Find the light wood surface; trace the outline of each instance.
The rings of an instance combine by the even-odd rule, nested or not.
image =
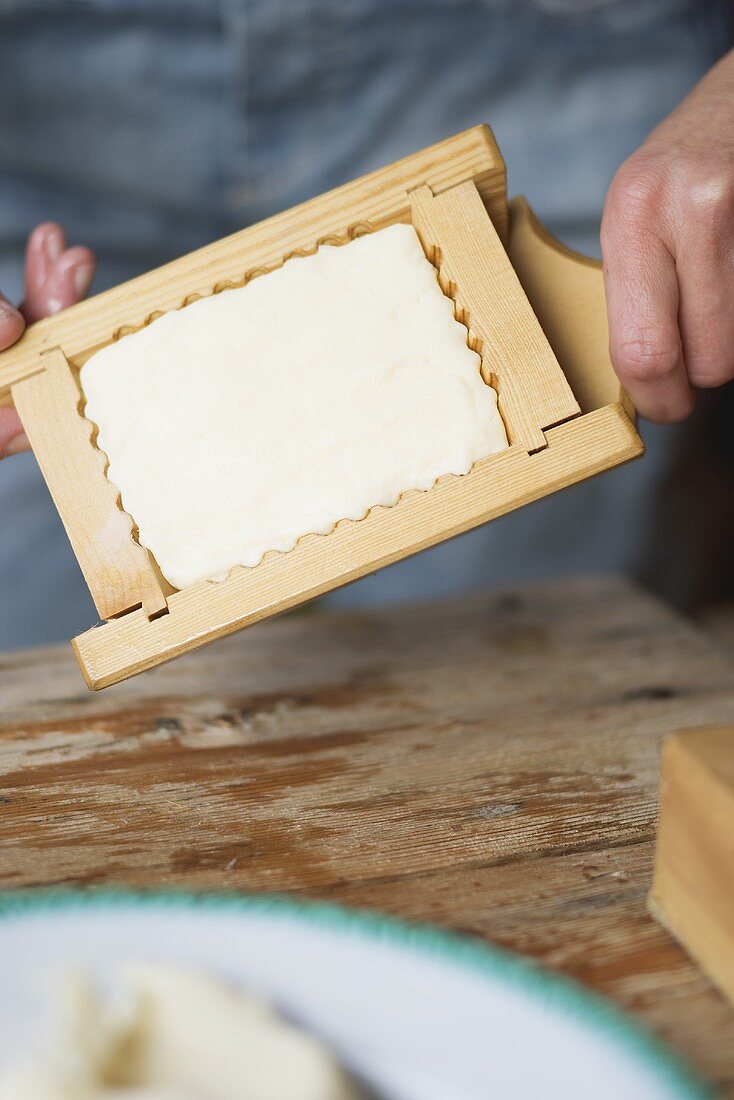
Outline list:
[[[40,357],[42,370],[12,386],[12,396],[100,616],[107,620],[142,605],[147,616],[154,616],[166,609],[166,599],[157,571],[148,554],[133,538],[131,519],[120,507],[116,490],[106,477],[104,455],[89,443],[93,425],[81,416],[79,409],[82,398],[76,380],[62,351],[56,348]]]
[[[734,1004],[734,726],[691,731],[671,737],[664,747],[662,773],[660,817],[651,905],[653,912],[680,940]]]
[[[0,656],[0,887],[121,884],[295,892],[430,921],[520,950],[612,998],[676,1049],[726,1097],[734,1097],[734,1010],[645,906],[652,872],[661,743],[675,730],[734,722],[733,666],[702,634],[622,580],[561,581],[400,610],[300,614],[270,622],[98,695],[84,693],[68,647]]]
[[[546,447],[545,430],[580,414],[579,406],[551,347],[533,311],[472,180],[435,196],[427,185],[411,193],[412,220],[426,252],[438,270],[442,288],[456,303],[458,318],[468,325],[470,345],[481,355],[484,380],[498,391],[499,407],[507,428],[509,441],[530,452]]]

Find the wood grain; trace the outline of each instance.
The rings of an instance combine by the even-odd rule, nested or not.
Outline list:
[[[92,424],[81,416],[79,409],[82,395],[63,352],[58,347],[41,356],[42,370],[12,386],[14,402],[101,618],[109,619],[140,606],[145,620],[166,610],[166,598],[159,574],[146,551],[133,538],[131,518],[120,508],[117,491],[106,478],[104,456],[91,442]]]
[[[580,414],[579,406],[486,211],[473,181],[468,181],[436,196],[426,184],[411,193],[412,221],[426,252],[438,269],[442,288],[456,303],[458,318],[468,325],[470,345],[481,355],[484,380],[497,389],[500,409],[511,442],[530,452],[546,446],[545,430]]]
[[[734,1097],[734,1010],[645,908],[651,879],[661,742],[671,731],[734,721],[733,666],[703,635],[625,581],[610,579],[550,583],[410,608],[289,615],[95,696],[81,692],[71,655],[62,647],[0,657],[0,822],[0,885],[7,888],[62,883],[290,891],[436,922],[527,953],[609,996],[668,1042],[726,1097]]]
[[[167,614],[151,622],[141,610],[97,627],[73,639],[74,650],[89,688],[99,689],[303,602],[559,489],[638,456],[644,450],[638,434],[621,406],[607,406],[545,432],[546,448],[531,455],[517,445],[476,465],[466,476],[442,478],[429,492],[410,491],[393,508],[374,508],[362,521],[342,521],[328,536],[306,536],[287,554],[269,553],[256,568],[237,568],[222,582],[204,582],[170,595]]]
[[[734,727],[714,727],[706,730],[692,730],[669,738],[664,747],[662,773],[660,819],[651,902],[652,910],[680,940],[734,1004]]]

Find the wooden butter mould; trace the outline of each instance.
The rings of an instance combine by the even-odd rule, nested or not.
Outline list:
[[[606,318],[600,265],[565,249],[545,232],[521,198],[507,204],[504,163],[489,128],[479,126],[30,326],[19,343],[0,355],[0,400],[13,401],[21,417],[103,622],[72,641],[88,686],[101,688],[302,602],[580,480],[638,456],[644,450],[608,360]],[[118,492],[105,477],[106,458],[98,449],[92,423],[86,420],[77,372],[91,354],[169,310],[246,282],[323,243],[341,242],[396,222],[412,223],[479,356],[484,380],[495,388],[511,447],[475,465],[466,476],[442,478],[429,492],[407,492],[393,508],[376,507],[362,520],[340,522],[328,536],[306,535],[288,554],[270,552],[256,568],[236,567],[223,582],[202,582],[177,592],[165,581],[151,555],[136,540],[134,520],[121,509]]]

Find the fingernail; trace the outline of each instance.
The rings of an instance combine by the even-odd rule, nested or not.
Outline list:
[[[80,297],[84,297],[88,291],[92,281],[94,273],[94,269],[91,265],[83,264],[75,268],[73,276],[73,281],[76,294]]]
[[[63,243],[60,232],[56,229],[48,231],[45,241],[47,255],[51,263],[55,263],[62,253],[63,247]]]
[[[13,318],[14,319],[19,316],[19,311],[8,302],[0,300],[0,320]]]

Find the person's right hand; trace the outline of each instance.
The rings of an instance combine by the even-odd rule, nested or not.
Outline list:
[[[734,379],[734,78],[734,50],[717,63],[675,111],[665,119],[617,172],[607,197],[601,231],[612,362],[623,386],[640,414],[655,422],[668,423],[685,419],[693,410],[696,391],[721,386]]]
[[[9,347],[21,337],[27,323],[55,313],[83,299],[87,294],[95,272],[96,262],[94,254],[87,248],[79,246],[67,248],[64,232],[58,224],[49,222],[37,226],[28,239],[25,262],[25,299],[18,309],[0,292],[0,351]],[[0,407],[0,459],[30,447],[19,418],[12,407]]]

